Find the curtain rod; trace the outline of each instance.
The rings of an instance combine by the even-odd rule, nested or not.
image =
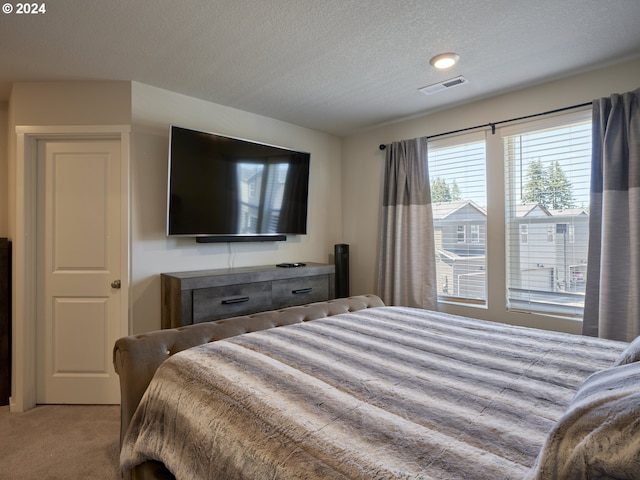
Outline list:
[[[456,130],[432,135],[425,138],[430,139],[438,137],[487,127],[491,127],[492,134],[495,134],[496,125],[537,117],[561,112],[573,109],[585,107],[590,105],[594,102],[588,102],[580,104],[574,105],[544,112],[495,122]],[[381,150],[386,150],[386,145],[381,143],[378,148]]]

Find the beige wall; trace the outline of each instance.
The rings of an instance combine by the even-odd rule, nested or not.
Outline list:
[[[5,102],[0,102],[0,237],[7,237],[9,232],[8,225],[8,215],[9,211],[8,202],[9,198],[8,187],[8,154],[9,150],[8,143],[8,104]]]
[[[288,261],[325,262],[332,261],[333,245],[342,241],[341,196],[341,140],[336,137],[293,125],[134,82],[132,86],[133,115],[131,188],[132,192],[132,316],[134,333],[160,328],[160,272],[170,272],[271,264]],[[286,242],[211,244],[196,244],[194,238],[166,238],[166,211],[167,166],[170,124],[311,152],[308,234],[289,237]]]
[[[131,93],[130,82],[124,81],[79,81],[75,82],[33,82],[15,83],[12,90],[11,99],[14,115],[14,124],[20,126],[65,125],[126,125],[131,123]]]
[[[376,128],[366,132],[343,138],[343,206],[344,240],[351,245],[351,280],[352,294],[374,292],[377,254],[378,222],[380,212],[384,154],[377,146],[400,140],[432,135],[445,132],[547,111],[586,102],[615,93],[622,93],[640,87],[640,61],[636,60],[622,65],[610,67],[510,93],[421,117]],[[580,331],[579,322],[561,322],[544,316],[508,314],[505,310],[503,289],[497,293],[489,292],[489,309],[468,308],[443,306],[443,310],[459,314],[503,321],[508,323],[521,324],[574,331]],[[493,242],[493,256],[503,256],[504,233],[497,228],[489,233],[488,243]],[[504,216],[502,204],[493,202],[499,207],[492,211],[489,204],[489,216]],[[489,185],[489,193],[494,195],[502,189],[503,185]],[[503,286],[503,273],[492,279],[494,284],[502,282]],[[501,170],[503,165],[489,165],[488,169]],[[443,93],[454,98],[456,89]],[[490,244],[488,254],[492,254]]]

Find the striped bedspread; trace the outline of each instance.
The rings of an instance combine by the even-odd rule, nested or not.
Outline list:
[[[121,461],[123,472],[146,460],[159,460],[179,479],[522,479],[533,465],[548,432],[564,412],[579,386],[594,372],[610,366],[625,347],[624,343],[511,326],[404,307],[380,307],[253,333],[186,350],[169,358],[158,370],[131,423],[122,448]]]

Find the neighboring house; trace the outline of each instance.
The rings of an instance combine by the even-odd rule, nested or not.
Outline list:
[[[438,293],[447,296],[462,297],[470,299],[484,299],[486,295],[485,279],[486,263],[485,257],[486,251],[486,211],[471,200],[446,202],[432,205],[438,279]]]
[[[520,279],[521,288],[549,292],[584,292],[586,279],[588,240],[588,213],[585,209],[577,208],[561,210],[551,210],[538,205],[519,205],[516,214],[519,221],[515,223],[519,229],[518,235],[512,237],[520,240],[509,245],[511,257],[520,256],[520,269],[509,274]]]
[[[546,292],[584,292],[587,262],[588,212],[584,209],[549,210],[539,204],[519,205],[515,213],[518,221],[513,224],[519,231],[509,237],[519,240],[508,244],[508,255],[520,258],[519,267],[508,273],[522,289]],[[483,300],[486,296],[485,278],[486,264],[486,210],[472,201],[456,201],[432,205],[438,276],[438,293],[442,295]]]
[[[486,247],[486,210],[470,200],[438,203],[432,205],[434,225],[434,234],[436,238],[436,247],[461,256],[485,255]]]

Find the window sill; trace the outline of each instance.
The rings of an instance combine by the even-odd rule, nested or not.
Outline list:
[[[438,304],[447,304],[451,305],[488,309],[486,300],[478,299],[474,299],[453,297],[438,295]]]

